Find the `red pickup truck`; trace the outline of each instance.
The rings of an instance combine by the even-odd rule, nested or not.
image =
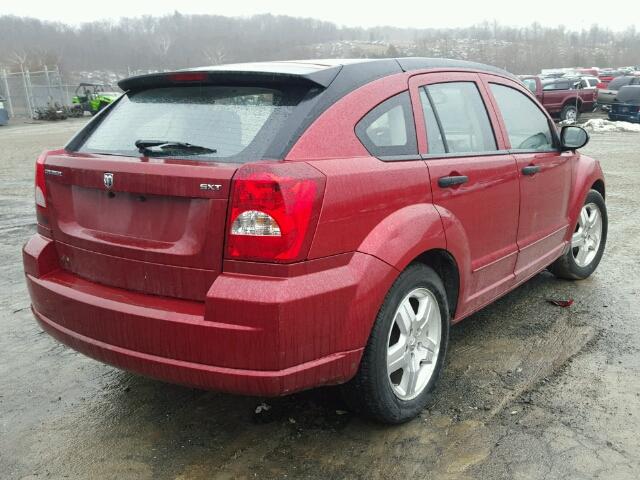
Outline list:
[[[560,117],[560,120],[576,121],[581,113],[591,111],[594,109],[597,99],[597,89],[584,89],[580,78],[565,78],[545,79],[535,76],[526,76],[520,78],[526,86],[536,97],[545,108],[551,116]]]

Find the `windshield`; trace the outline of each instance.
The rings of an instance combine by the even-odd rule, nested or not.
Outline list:
[[[180,156],[194,157],[198,160],[205,160],[242,163],[259,160],[294,107],[296,101],[280,90],[258,87],[208,86],[188,86],[183,87],[155,88],[125,95],[98,125],[80,148],[79,152],[140,156],[136,142],[142,139],[195,145],[203,148],[180,151]]]

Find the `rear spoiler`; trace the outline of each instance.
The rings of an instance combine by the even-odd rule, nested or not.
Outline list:
[[[213,67],[209,70],[200,69],[196,70],[184,70],[143,75],[126,78],[118,82],[118,86],[124,91],[181,85],[271,85],[294,84],[325,88],[329,86],[341,70],[342,66],[318,69],[307,69],[307,71],[280,69],[257,71],[247,70],[240,68],[234,69],[234,65],[229,65],[227,70],[219,67]]]

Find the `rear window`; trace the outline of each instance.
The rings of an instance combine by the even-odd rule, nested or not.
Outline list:
[[[547,91],[552,90],[568,90],[572,88],[572,84],[568,81],[559,81],[553,80],[551,81],[547,81],[543,82],[543,90]]]
[[[147,154],[155,156],[176,156],[208,161],[243,163],[260,159],[301,97],[303,92],[296,91],[288,92],[271,88],[220,86],[184,86],[180,87],[157,88],[126,94],[89,135],[79,149],[80,152],[133,156],[141,156],[135,142],[142,141],[160,141],[184,143],[204,148],[200,149],[164,147]]]
[[[531,92],[535,94],[536,92],[537,87],[536,84],[536,80],[531,78],[527,78],[522,80],[525,85]]]

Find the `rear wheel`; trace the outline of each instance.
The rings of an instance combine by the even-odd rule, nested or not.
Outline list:
[[[562,109],[560,115],[560,120],[570,122],[572,123],[576,122],[579,116],[579,110],[575,104],[566,104]]]
[[[372,418],[385,423],[400,423],[410,420],[420,413],[431,400],[433,389],[442,369],[449,337],[449,310],[443,283],[433,269],[421,264],[414,264],[407,268],[398,278],[389,291],[375,322],[356,377],[343,388],[346,400],[352,408]]]
[[[608,219],[605,201],[598,191],[591,190],[588,194],[579,216],[571,241],[570,249],[548,268],[553,274],[561,278],[572,279],[584,279],[591,275],[597,267],[603,254],[606,242],[608,227]]]

